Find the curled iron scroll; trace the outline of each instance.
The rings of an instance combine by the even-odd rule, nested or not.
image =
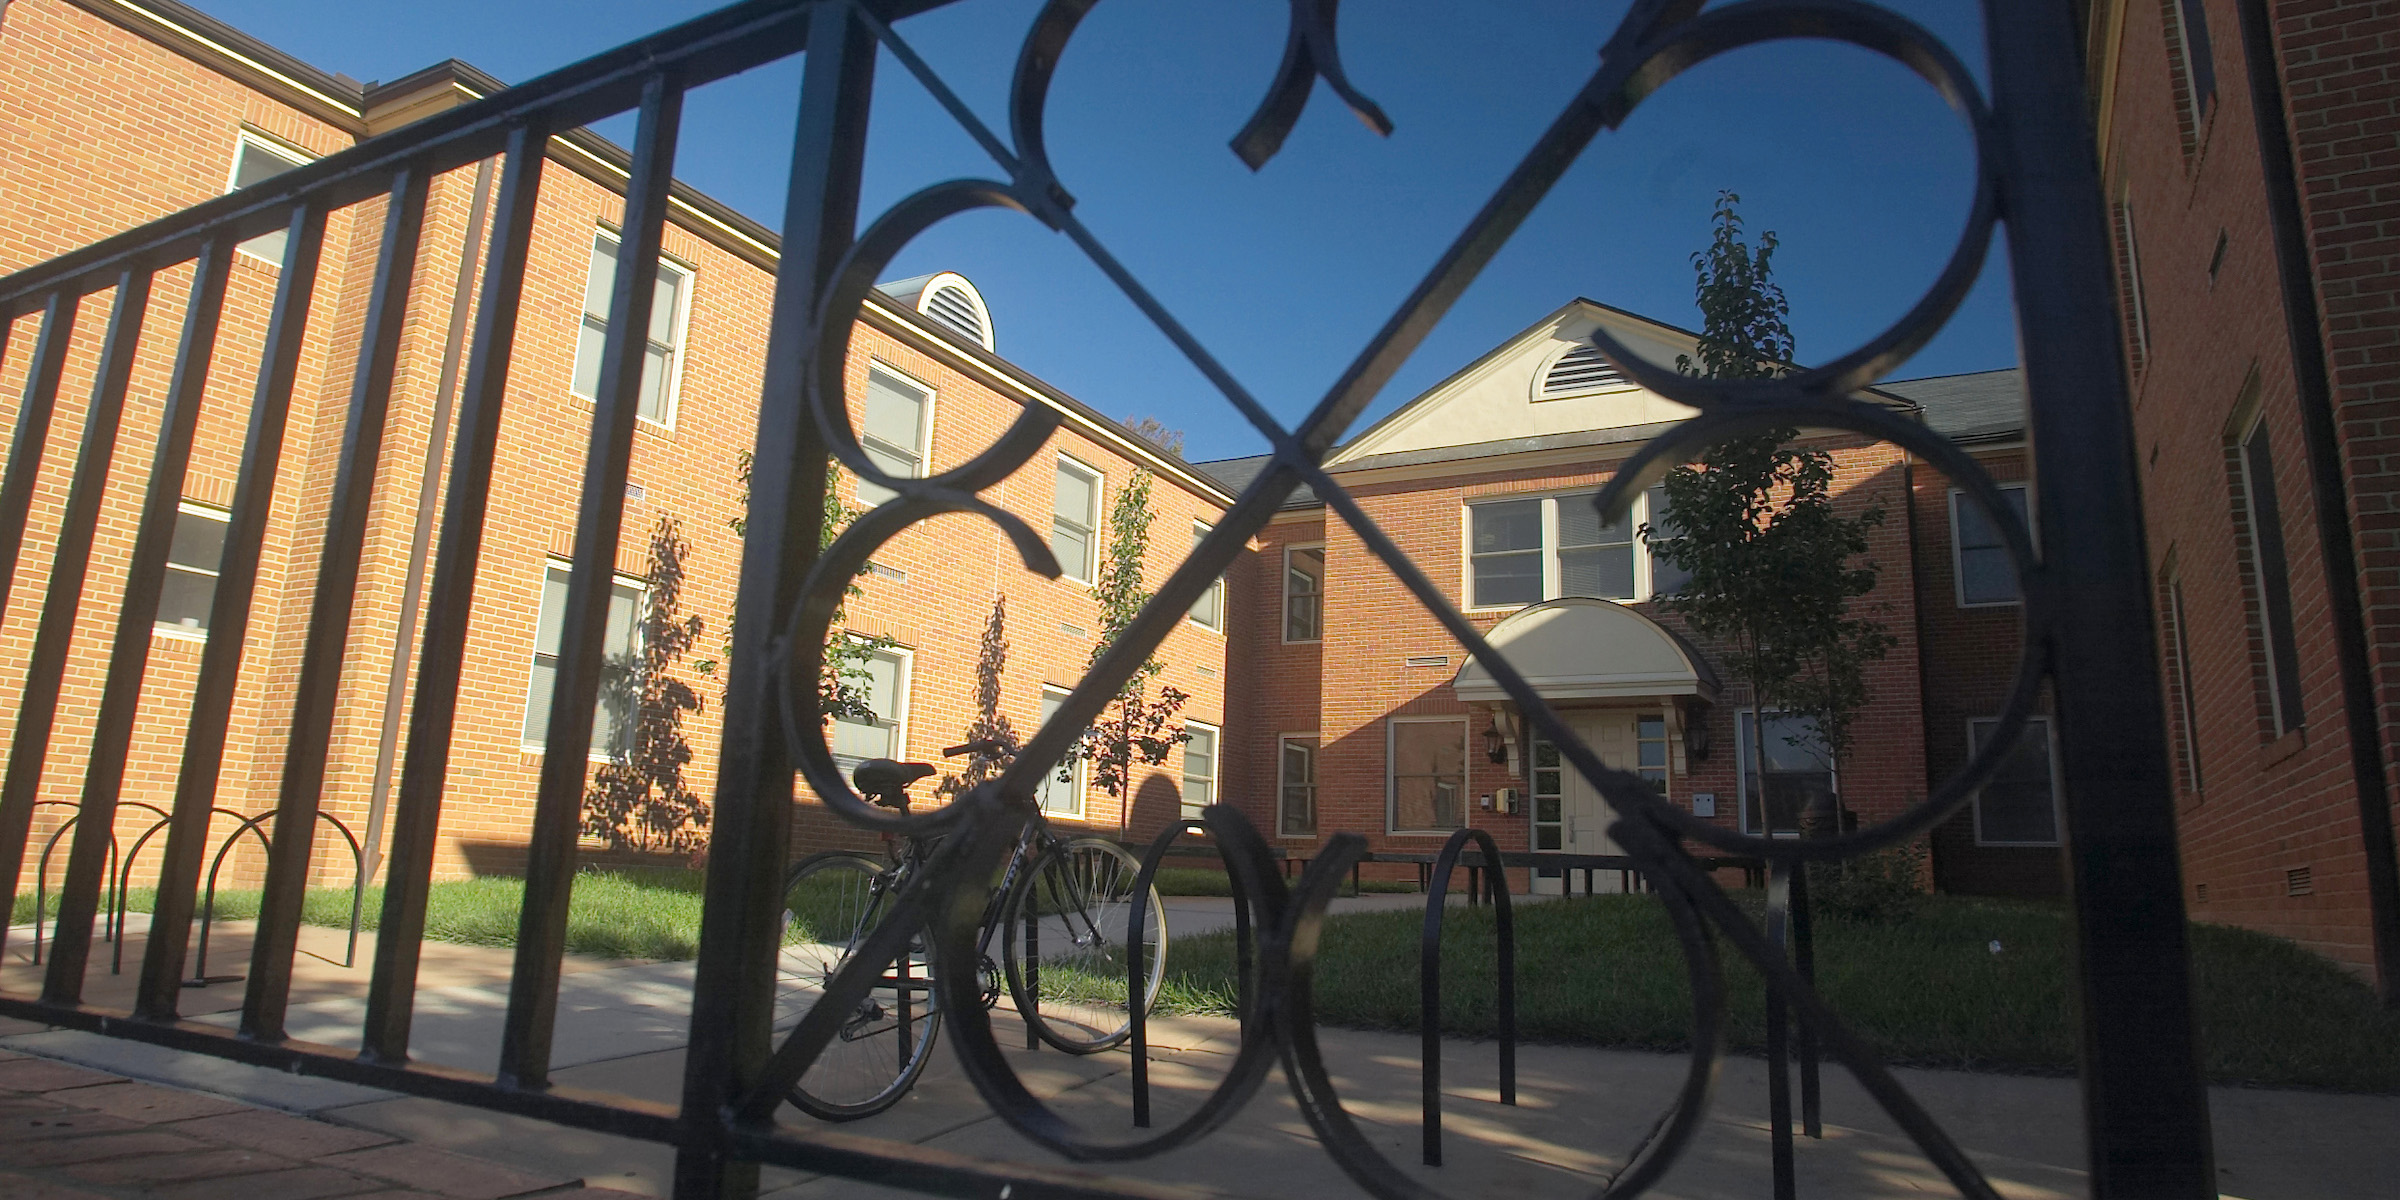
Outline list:
[[[1198,1111],[1171,1129],[1133,1140],[1103,1140],[1067,1121],[1024,1086],[1000,1051],[976,992],[974,933],[986,905],[983,887],[1034,818],[1022,785],[1046,767],[1028,760],[941,810],[902,817],[873,809],[840,778],[825,743],[815,686],[833,609],[868,555],[904,527],[946,513],[978,513],[1005,531],[1029,569],[1055,578],[1059,568],[1034,529],[977,495],[1027,463],[1058,424],[1034,406],[968,464],[925,478],[889,477],[865,454],[847,415],[848,344],[877,275],[913,237],[950,216],[988,206],[1023,212],[1069,235],[1273,443],[1274,457],[1203,545],[1215,551],[1253,536],[1295,486],[1306,484],[1415,595],[1618,813],[1612,832],[1653,883],[1684,951],[1694,998],[1692,1064],[1666,1112],[1600,1196],[1635,1195],[1659,1181],[1698,1125],[1723,1047],[1725,994],[1713,928],[1753,963],[1957,1186],[1972,1197],[1993,1194],[1980,1174],[1682,849],[1684,840],[1793,863],[1850,857],[1921,836],[1961,807],[2011,749],[2038,700],[2043,668],[2035,652],[2058,608],[2027,529],[1974,458],[1893,409],[1851,398],[1924,345],[1951,315],[1980,271],[2001,211],[2001,182],[1985,152],[1993,120],[1969,72],[1939,41],[1913,22],[1859,0],[1747,0],[1703,13],[1693,0],[1639,0],[1602,52],[1597,74],[1300,429],[1275,423],[1072,217],[1073,197],[1053,173],[1043,132],[1049,85],[1066,44],[1097,0],[1049,0],[1021,48],[1010,96],[1011,154],[885,25],[874,27],[988,150],[1011,181],[963,180],[928,188],[895,205],[861,235],[820,304],[806,400],[838,461],[897,494],[844,531],[817,563],[775,649],[787,736],[806,779],[846,821],[887,832],[948,832],[932,869],[913,878],[898,903],[933,931],[940,988],[965,1070],[986,1102],[1029,1141],[1081,1162],[1151,1157],[1213,1130],[1254,1094],[1274,1053],[1318,1137],[1353,1180],[1387,1200],[1438,1197],[1381,1155],[1343,1106],[1316,1040],[1311,982],[1327,904],[1366,844],[1352,833],[1331,837],[1295,888],[1286,888],[1249,818],[1221,805],[1206,813],[1236,887],[1259,920],[1256,996],[1235,1065]],[[1716,440],[1785,427],[1851,432],[1899,447],[1949,476],[1999,533],[2023,587],[2026,649],[1999,725],[1960,772],[1906,812],[1851,834],[1797,841],[1751,837],[1690,818],[1632,775],[1607,767],[1322,465],[1349,422],[1601,128],[1619,126],[1645,98],[1693,66],[1737,48],[1790,38],[1831,39],[1889,57],[1914,71],[1960,112],[1976,142],[1978,178],[1963,234],[1937,281],[1891,328],[1829,364],[1767,381],[1704,381],[1665,371],[1600,333],[1593,340],[1629,379],[1700,411],[1636,452],[1594,500],[1607,513]],[[1344,77],[1334,43],[1334,0],[1291,0],[1292,26],[1275,84],[1234,147],[1255,168],[1282,143],[1319,76],[1379,132],[1390,124]],[[743,1111],[759,1116],[831,1035],[832,1015],[812,1009],[778,1053]],[[1166,613],[1224,565],[1195,553],[1160,590],[1151,608]],[[1103,666],[1086,676],[1052,724],[1082,720],[1115,689]],[[817,1009],[854,1002],[868,984],[864,969],[831,980]],[[1146,612],[1134,627],[1152,644],[1170,627]],[[1062,744],[1048,727],[1035,742]]]

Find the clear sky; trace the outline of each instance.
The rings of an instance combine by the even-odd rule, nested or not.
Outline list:
[[[1254,175],[1226,149],[1279,63],[1287,6],[1275,0],[1112,0],[1097,7],[1066,52],[1050,101],[1049,146],[1082,220],[1274,411],[1292,421],[1315,403],[1584,81],[1629,0],[1350,0],[1340,11],[1347,72],[1395,121],[1391,138],[1375,138],[1321,85],[1283,153]],[[1960,120],[1917,78],[1884,58],[1830,43],[1802,42],[1739,51],[1686,74],[1593,144],[1368,412],[1379,417],[1577,295],[1687,326],[1697,326],[1690,255],[1707,241],[1710,206],[1720,188],[1739,192],[1751,228],[1780,234],[1775,274],[1788,292],[1801,360],[1823,361],[1869,338],[1904,311],[1935,277],[1957,239],[1971,191],[1972,146]],[[972,213],[927,233],[894,264],[890,277],[956,269],[987,295],[1001,353],[1105,412],[1158,418],[1186,432],[1193,459],[1255,453],[1264,443],[1064,238],[1014,214]],[[200,8],[322,68],[367,80],[394,78],[455,56],[515,83],[716,7],[704,0],[194,0]],[[746,214],[777,227],[799,71],[797,58],[695,91],[688,101],[677,174]],[[863,219],[928,183],[998,170],[888,55],[879,69]],[[903,24],[901,32],[1004,137],[1006,81],[1038,0],[966,0]],[[1941,336],[1895,375],[1906,378],[2013,366],[2017,360],[2002,243],[1977,289]],[[1979,5],[1951,0],[1888,0],[1944,40],[1982,76]],[[628,142],[629,118],[601,127]]]

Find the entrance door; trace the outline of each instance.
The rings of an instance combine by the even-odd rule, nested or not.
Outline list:
[[[1535,849],[1569,854],[1614,855],[1623,852],[1607,833],[1615,812],[1594,786],[1546,746],[1537,744],[1537,769],[1529,791],[1534,802]],[[1622,711],[1567,712],[1568,724],[1608,766],[1634,772],[1643,766],[1644,717],[1639,713]],[[1620,877],[1615,871],[1594,874],[1592,887],[1599,892],[1620,890]],[[1562,877],[1544,878],[1538,871],[1533,886],[1537,894],[1559,894],[1565,881]]]

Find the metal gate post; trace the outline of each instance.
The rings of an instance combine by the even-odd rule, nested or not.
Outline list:
[[[757,431],[727,695],[711,863],[696,974],[675,1183],[679,1200],[746,1198],[757,1193],[757,1165],[727,1158],[722,1115],[750,1089],[769,1056],[780,885],[788,854],[794,769],[778,720],[770,646],[819,552],[826,453],[806,397],[819,299],[854,237],[877,44],[848,4],[824,3],[811,14]]]
[[[2065,801],[2064,842],[2074,915],[2083,1089],[2093,1196],[2212,1198],[2216,1193],[2204,1080],[2200,1067],[2136,457],[2095,146],[2071,0],[2013,0],[1986,4],[1995,121],[2034,456],[2042,580],[2027,589],[2030,602],[2073,606],[2073,619],[2048,622],[2045,653],[2055,689]]]

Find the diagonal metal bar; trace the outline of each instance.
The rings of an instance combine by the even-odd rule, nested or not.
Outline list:
[[[757,1192],[757,1166],[740,1161],[726,1148],[722,1114],[754,1084],[768,1055],[782,874],[788,853],[794,767],[779,727],[772,637],[819,554],[827,454],[816,422],[802,400],[813,366],[818,304],[854,240],[875,65],[873,34],[843,5],[824,4],[812,9],[785,206],[784,238],[766,355],[729,675],[715,812],[717,845],[707,883],[683,1097],[686,1137],[677,1155],[675,1189],[678,1197],[746,1197]]]
[[[298,681],[292,699],[292,717],[240,1027],[243,1036],[266,1042],[282,1040],[302,903],[313,853],[340,686],[399,349],[406,332],[410,296],[431,181],[421,166],[402,170],[393,181],[335,475]]]
[[[548,135],[546,127],[529,121],[511,133],[476,321],[472,356],[462,396],[447,496],[393,834],[361,1051],[371,1061],[394,1063],[406,1060],[429,887],[485,517]]]
[[[50,435],[58,391],[77,310],[78,298],[63,292],[50,294],[19,406],[18,421],[4,478],[0,478],[0,612],[4,614],[17,574],[35,490]],[[40,782],[41,769],[22,765],[46,753],[48,730],[37,741],[31,737],[20,705],[5,777],[0,779],[0,886],[0,896],[16,896]],[[5,947],[6,928],[0,925],[0,947]]]
[[[38,788],[58,713],[63,680],[94,547],[94,539],[122,421],[125,399],[146,316],[154,276],[147,270],[128,270],[119,279],[66,502],[60,513],[49,581],[18,704],[18,725],[9,764],[9,784]],[[53,965],[74,951],[70,944],[78,935],[87,940],[113,849],[113,795],[102,805],[85,796],[57,921]],[[80,979],[81,960],[74,965]]]
[[[321,258],[327,212],[320,205],[304,203],[289,214],[285,250],[252,401],[248,428],[209,618],[209,635],[192,704],[179,780],[178,808],[184,803],[182,789],[189,788],[202,808],[213,807],[231,725],[232,711],[267,529],[273,508],[294,391]],[[78,870],[97,872],[104,868],[106,845],[96,835],[113,830],[114,796],[105,809],[84,808],[62,901],[56,948],[42,995],[47,1003],[79,1003],[91,924],[74,895]]]
[[[529,847],[524,897],[497,1074],[504,1085],[537,1088],[547,1085],[558,984],[596,707],[624,508],[683,93],[670,76],[653,77],[643,96],[593,417],[544,752]]]
[[[2074,619],[2050,624],[2044,645],[2057,702],[2069,888],[2073,903],[2087,1145],[2095,1197],[2213,1197],[2217,1188],[2194,1005],[2136,453],[2115,305],[2109,287],[2112,266],[2071,0],[1987,5],[1987,28],[2005,174],[2004,199],[2015,293],[2040,298],[2018,314],[2036,479],[2040,542],[2058,594],[2075,597]]]
[[[221,237],[204,246],[194,268],[194,278],[128,577],[95,746],[95,764],[113,756],[122,772],[122,749],[112,756],[106,748],[128,746],[167,564],[222,315],[234,243]],[[178,782],[134,1007],[136,1019],[170,1021],[178,1012],[185,950],[212,812],[212,801],[188,785],[196,778],[187,774]]]

